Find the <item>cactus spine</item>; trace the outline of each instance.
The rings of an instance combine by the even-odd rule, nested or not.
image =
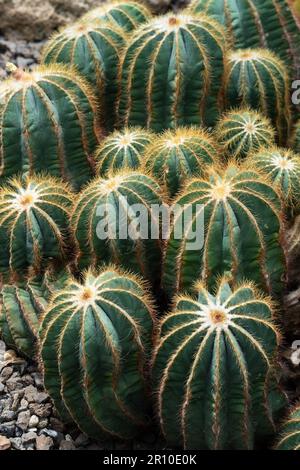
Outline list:
[[[284,422],[282,426],[281,431],[280,437],[277,443],[276,442],[275,450],[300,450],[300,405],[294,407],[291,411],[288,417]]]
[[[224,147],[227,152],[228,156],[232,156],[239,159],[245,158],[249,153],[266,146],[274,145],[275,132],[268,118],[265,117],[261,114],[249,109],[239,109],[230,111],[222,117],[218,123],[215,130],[216,136],[220,144]]]
[[[207,167],[216,162],[218,156],[218,152],[211,136],[206,132],[200,129],[183,127],[173,131],[166,131],[159,137],[153,140],[152,144],[147,147],[145,158],[145,168],[167,188],[168,194],[172,197],[178,193],[187,178],[198,175],[203,176]]]
[[[36,343],[38,334],[40,318],[45,311],[51,296],[56,289],[63,286],[66,276],[66,271],[56,273],[47,271],[43,276],[35,277],[20,285],[11,285],[7,284],[2,287],[0,305],[0,335],[7,345],[11,348],[15,349],[21,354],[31,359],[35,358],[36,350]]]
[[[131,32],[143,23],[149,20],[152,16],[150,10],[143,4],[133,1],[114,1],[108,4],[105,4],[88,12],[83,18],[88,21],[100,20],[107,21],[113,25],[123,29],[127,33]]]
[[[23,71],[9,64],[11,76],[0,84],[0,180],[20,174],[29,174],[41,172],[46,172],[54,176],[61,177],[72,184],[75,189],[80,188],[92,176],[92,162],[91,158],[97,144],[97,135],[99,131],[95,98],[89,86],[78,75],[74,70],[62,66],[38,67],[32,72]]]
[[[277,351],[278,333],[272,320],[272,305],[270,300],[261,296],[251,284],[245,282],[232,290],[226,280],[222,279],[218,283],[215,296],[202,283],[195,285],[196,297],[182,296],[176,298],[173,310],[160,321],[160,332],[154,352],[153,367],[153,378],[156,389],[158,415],[161,428],[168,442],[172,445],[183,445],[185,449],[252,449],[257,437],[272,434],[275,429],[273,415],[279,411],[269,396],[269,375],[272,371],[272,362]],[[272,389],[284,400],[279,390],[273,384]]]
[[[148,403],[146,393],[146,365],[151,351],[154,317],[152,306],[144,285],[136,278],[120,272],[113,268],[95,275],[89,270],[84,276],[82,284],[70,278],[66,287],[54,296],[52,302],[43,319],[40,330],[41,354],[45,386],[53,400],[57,409],[64,418],[71,417],[82,431],[94,438],[102,438],[109,435],[127,439],[133,437],[137,432],[139,427],[147,425]]]
[[[231,274],[237,281],[247,277],[267,292],[278,296],[283,289],[282,279],[284,268],[284,255],[280,244],[281,230],[281,201],[279,195],[269,182],[260,173],[245,165],[239,166],[233,163],[224,169],[212,168],[208,178],[202,179],[196,178],[188,182],[179,197],[173,202],[183,209],[175,214],[165,252],[162,280],[163,286],[169,294],[180,291],[190,291],[194,282],[201,276],[210,289],[214,287],[219,276],[223,274]],[[182,211],[187,211],[190,209],[190,223],[184,223],[182,237],[177,236],[181,229],[183,220]],[[204,236],[203,245],[199,237],[202,232]]]
[[[291,145],[294,151],[300,154],[300,119],[296,124],[292,134],[292,138]]]
[[[293,77],[296,78],[300,75],[298,69],[300,62],[300,44],[299,27],[292,11],[286,0],[245,0],[237,2],[229,0],[193,0],[190,8],[193,13],[204,12],[212,16],[223,25],[227,27],[228,33],[235,48],[249,48],[266,47],[276,53],[293,71]]]
[[[60,63],[75,66],[78,70],[90,83],[98,92],[99,102],[103,108],[100,111],[108,131],[112,129],[115,121],[115,103],[117,91],[117,74],[120,58],[121,50],[124,45],[125,39],[124,33],[119,29],[109,23],[93,21],[83,20],[67,27],[60,32],[54,35],[46,45],[43,53],[42,60],[44,64]]]
[[[141,128],[125,128],[120,131],[116,131],[109,135],[96,150],[95,157],[97,164],[97,174],[100,176],[104,176],[117,170],[126,169],[137,169],[141,166],[146,147],[154,140],[154,134]]]
[[[158,131],[183,125],[200,124],[213,125],[219,115],[221,104],[221,84],[224,70],[225,36],[220,26],[211,19],[203,15],[192,16],[171,14],[162,17],[156,18],[141,27],[134,33],[125,50],[120,69],[120,97],[118,107],[120,125],[138,125]]]
[[[279,144],[285,145],[290,131],[290,127],[291,117],[289,105],[290,98],[289,93],[290,85],[289,78],[284,63],[278,59],[276,55],[265,49],[248,49],[244,50],[232,51],[229,55],[229,62],[225,84],[225,104],[227,108],[236,107],[240,106],[244,107],[248,106],[254,110],[259,110],[264,114],[269,117],[276,130]]]
[[[0,272],[6,277],[8,269],[13,278],[19,277],[21,273],[30,272],[37,273],[48,265],[59,264],[69,256],[72,251],[72,246],[69,225],[69,217],[73,200],[73,196],[67,185],[54,178],[33,176],[20,179],[14,179],[0,189]]]
[[[158,238],[159,234],[159,216],[152,217],[151,205],[162,205],[161,192],[159,186],[152,178],[142,173],[131,171],[124,171],[113,176],[108,179],[96,179],[84,189],[74,206],[71,221],[78,247],[78,265],[81,269],[90,266],[96,267],[103,263],[115,263],[143,275],[155,283],[159,282],[161,255],[161,242]],[[139,229],[135,207],[137,211],[142,210],[141,217],[144,226]],[[151,237],[152,228],[157,234],[156,239]]]
[[[254,166],[262,170],[275,184],[279,189],[285,201],[289,204],[298,204],[300,193],[300,155],[294,153],[290,150],[277,147],[268,147],[257,152],[249,156],[249,162]]]

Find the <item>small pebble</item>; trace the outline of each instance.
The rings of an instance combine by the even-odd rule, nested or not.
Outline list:
[[[0,451],[6,450],[10,449],[11,445],[10,441],[6,436],[0,435]]]

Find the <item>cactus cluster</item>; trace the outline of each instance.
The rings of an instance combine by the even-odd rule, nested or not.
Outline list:
[[[300,122],[296,107],[290,104],[291,83],[300,60],[299,29],[285,0],[194,0],[186,10],[156,16],[142,2],[119,0],[102,4],[58,32],[45,45],[40,64],[29,72],[8,64],[9,77],[0,81],[0,335],[8,346],[40,364],[45,386],[61,418],[94,439],[134,439],[150,427],[163,435],[168,445],[190,449],[252,449],[258,446],[300,449],[299,410],[295,409],[283,425],[280,437],[274,437],[288,402],[279,385],[281,373],[278,347],[291,337],[283,302],[290,276],[286,253],[298,253],[300,245],[299,224],[287,233],[300,209]]]

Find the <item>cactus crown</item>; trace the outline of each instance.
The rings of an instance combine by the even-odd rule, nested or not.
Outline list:
[[[62,260],[69,248],[66,243],[69,232],[69,217],[73,200],[73,196],[68,186],[55,178],[34,176],[10,180],[8,184],[0,189],[0,234],[2,241],[1,271],[6,271],[9,266],[13,275],[17,275],[18,271],[30,268],[37,272],[43,267],[44,263],[57,260]]]
[[[107,173],[122,169],[137,169],[141,166],[146,147],[153,141],[154,137],[152,133],[137,127],[135,128],[125,128],[119,131],[115,131],[107,137],[97,149],[95,155],[95,159],[97,163],[97,173],[101,176],[105,176]]]
[[[289,415],[287,419],[283,423],[281,430],[280,437],[275,447],[276,450],[300,450],[300,405],[298,404],[291,410]]]
[[[97,273],[90,270],[84,273],[82,283],[70,278],[68,284],[52,298],[52,303],[42,319],[40,334],[41,340],[41,356],[46,388],[53,399],[60,414],[66,418],[71,417],[83,432],[93,437],[103,438],[107,433],[124,439],[134,437],[139,427],[147,424],[147,404],[145,380],[145,368],[151,349],[154,319],[152,304],[143,283],[136,277],[122,272],[112,267]]]
[[[124,53],[120,71],[120,95],[118,107],[120,125],[139,125],[159,131],[169,128],[175,128],[180,125],[200,124],[213,125],[219,113],[220,107],[219,103],[221,99],[220,88],[224,70],[225,35],[218,24],[205,15],[169,14],[161,17],[155,18],[136,30],[129,41]],[[188,59],[186,55],[186,47],[191,51]]]
[[[203,176],[208,167],[218,159],[218,150],[210,134],[201,129],[190,127],[180,127],[173,131],[166,131],[158,137],[147,147],[145,155],[145,166],[161,183],[167,187],[168,192],[171,197],[175,195],[181,188],[185,180],[189,177],[198,175]]]
[[[280,144],[285,144],[289,134],[291,118],[289,102],[290,101],[289,92],[290,83],[286,68],[283,62],[273,53],[265,49],[248,49],[244,50],[232,51],[228,56],[228,64],[225,83],[225,103],[227,108],[239,106],[248,106],[255,110],[259,110],[265,115],[269,117],[274,127],[276,128],[278,140]]]
[[[220,274],[231,273],[239,280],[247,276],[268,292],[279,293],[282,287],[281,278],[284,268],[284,258],[280,243],[282,221],[281,208],[281,200],[278,192],[274,190],[270,181],[258,171],[245,164],[230,163],[226,168],[213,167],[209,169],[208,177],[204,179],[196,178],[188,182],[174,203],[192,212],[193,216],[191,224],[184,227],[183,236],[179,240],[176,234],[182,225],[182,216],[180,212],[174,218],[165,252],[163,271],[163,286],[169,293],[185,290],[190,290],[193,283],[200,276],[213,288]],[[189,242],[198,240],[199,233],[203,233],[203,246],[190,247]]]
[[[248,108],[243,109],[238,109],[230,111],[221,118],[216,127],[216,135],[218,140],[224,147],[230,156],[233,156],[237,158],[245,158],[250,152],[255,150],[262,146],[274,145],[275,132],[268,118],[264,117],[263,115]]]
[[[288,204],[298,204],[300,189],[299,181],[300,177],[300,155],[293,153],[291,150],[277,147],[270,147],[264,148],[248,156],[251,163],[261,169],[274,182],[281,192],[282,196]]]
[[[104,4],[99,7],[92,9],[82,18],[87,21],[98,20],[107,21],[121,28],[126,32],[129,32],[135,29],[141,24],[147,21],[151,18],[151,12],[144,4],[134,1],[115,0],[106,4]]]
[[[202,282],[196,284],[195,290],[197,297],[180,296],[175,299],[174,308],[160,321],[160,332],[154,354],[153,365],[153,376],[157,389],[157,402],[160,424],[167,441],[174,445],[183,444],[186,449],[197,449],[252,448],[256,433],[262,431],[257,424],[270,420],[269,425],[272,430],[272,409],[266,399],[268,394],[266,377],[271,372],[279,338],[279,334],[272,320],[272,302],[258,293],[253,283],[244,283],[231,289],[225,277],[218,281],[216,295],[211,294]],[[234,406],[238,398],[244,404],[237,410]],[[258,396],[253,394],[254,390],[258,391]]]

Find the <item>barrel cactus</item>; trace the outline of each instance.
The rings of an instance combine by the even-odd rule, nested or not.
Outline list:
[[[193,0],[191,7],[191,12],[204,12],[212,16],[223,25],[227,28],[228,33],[232,43],[236,48],[249,48],[266,47],[276,53],[291,69],[295,78],[299,76],[300,54],[300,42],[299,27],[297,22],[287,0],[245,0],[241,1],[221,0]]]
[[[246,108],[229,111],[223,116],[218,123],[215,130],[218,141],[225,149],[228,155],[240,159],[245,158],[249,153],[254,151],[261,147],[274,145],[275,141],[275,133],[270,120],[259,113]]]
[[[127,1],[120,0],[105,4],[93,9],[86,14],[83,19],[90,21],[96,20],[107,21],[116,26],[122,29],[127,33],[132,31],[142,24],[148,21],[152,16],[150,11],[144,4],[129,0]]]
[[[277,131],[278,142],[285,145],[289,135],[291,118],[289,103],[290,103],[290,84],[285,65],[275,54],[265,49],[246,49],[244,50],[232,51],[229,55],[229,63],[226,75],[225,88],[225,106],[228,108],[241,106],[243,107],[248,106],[252,109],[259,110],[264,114],[269,117],[273,125]]]
[[[275,447],[276,450],[300,450],[300,406],[298,405],[292,409],[288,417],[284,422],[282,426],[281,431],[280,437]]]
[[[135,128],[123,128],[122,130],[114,132],[104,139],[96,151],[95,158],[97,165],[97,174],[100,176],[104,176],[108,173],[123,169],[138,169],[141,165],[144,158],[145,148],[154,140],[154,135],[149,131],[137,127]]]
[[[127,439],[133,437],[141,426],[148,425],[147,383],[146,365],[150,355],[154,325],[154,315],[151,301],[142,282],[133,276],[120,272],[112,267],[97,274],[90,271],[85,273],[82,284],[70,278],[65,288],[57,292],[43,318],[40,329],[41,357],[45,386],[61,416],[66,420],[74,420],[80,429],[92,438],[102,438],[108,435]]]
[[[224,69],[225,35],[221,27],[210,18],[204,15],[195,16],[182,14],[169,14],[152,20],[135,31],[125,49],[120,68],[120,94],[118,106],[119,125],[138,125],[158,131],[183,125],[198,124],[213,125],[218,117],[221,107],[221,86]]]
[[[204,282],[208,283],[208,288],[214,288],[219,276],[223,274],[234,276],[236,280],[250,279],[267,292],[279,296],[283,288],[282,279],[285,267],[283,250],[280,243],[282,226],[281,199],[271,182],[265,180],[259,172],[245,165],[241,166],[231,163],[224,169],[211,169],[208,177],[203,179],[196,178],[188,182],[174,204],[177,208],[166,247],[164,259],[162,280],[163,286],[169,294],[181,291],[190,291],[194,282],[201,276]]]
[[[0,336],[10,348],[16,349],[19,353],[31,359],[35,358],[36,352],[36,345],[39,327],[39,322],[42,315],[45,311],[49,301],[54,292],[63,286],[67,276],[67,269],[58,273],[48,270],[44,275],[40,275],[25,281],[19,285],[15,285],[5,284],[2,288],[0,294]]]
[[[201,282],[195,286],[196,296],[180,296],[176,298],[173,310],[160,320],[160,331],[154,353],[153,366],[153,380],[156,391],[158,419],[163,433],[170,445],[183,445],[185,449],[253,449],[254,442],[273,433],[275,429],[274,419],[285,401],[279,389],[269,387],[269,373],[273,374],[272,365],[277,349],[279,335],[272,320],[272,305],[270,299],[262,297],[251,283],[244,283],[232,289],[224,277],[217,283],[216,294],[212,294]]]
[[[300,119],[296,124],[292,134],[292,140],[291,145],[295,152],[300,153]]]
[[[185,180],[191,176],[204,175],[206,168],[218,160],[218,151],[212,137],[206,132],[198,128],[189,128],[183,127],[173,131],[166,131],[159,137],[153,140],[152,144],[147,147],[145,158],[145,167],[168,189],[168,193],[172,198],[180,190]]]
[[[117,91],[117,72],[120,60],[121,50],[124,45],[125,38],[123,31],[107,22],[80,20],[76,23],[67,27],[54,35],[46,45],[43,52],[42,58],[42,62],[46,64],[59,63],[76,66],[78,70],[90,83],[98,92],[98,96],[101,107],[100,113],[102,117],[102,122],[109,130],[113,127],[115,120],[115,103]]]
[[[74,206],[71,221],[77,244],[77,264],[82,269],[91,265],[95,267],[103,263],[115,263],[145,276],[156,284],[159,280],[161,257],[161,242],[159,238],[160,222],[159,214],[155,215],[154,209],[162,204],[161,193],[158,183],[150,177],[142,173],[131,171],[126,171],[116,174],[107,179],[97,178],[83,190]]]
[[[24,71],[10,64],[7,66],[12,75],[0,84],[0,181],[18,174],[29,174],[41,172],[46,172],[54,176],[61,177],[72,184],[74,188],[78,189],[92,177],[92,155],[98,142],[97,137],[100,131],[99,125],[96,117],[96,102],[92,90],[78,75],[72,68],[66,68],[62,66],[38,67],[32,72]]]
[[[300,195],[300,155],[294,153],[290,150],[277,147],[269,147],[260,150],[249,156],[249,160],[252,165],[262,170],[274,183],[280,190],[283,197],[288,205],[298,204]]]
[[[48,265],[58,265],[69,257],[72,252],[72,245],[69,224],[69,217],[74,197],[67,185],[54,178],[33,176],[12,180],[0,189],[0,272],[5,279],[9,271],[13,279],[22,277],[26,272],[33,273],[38,273]]]

